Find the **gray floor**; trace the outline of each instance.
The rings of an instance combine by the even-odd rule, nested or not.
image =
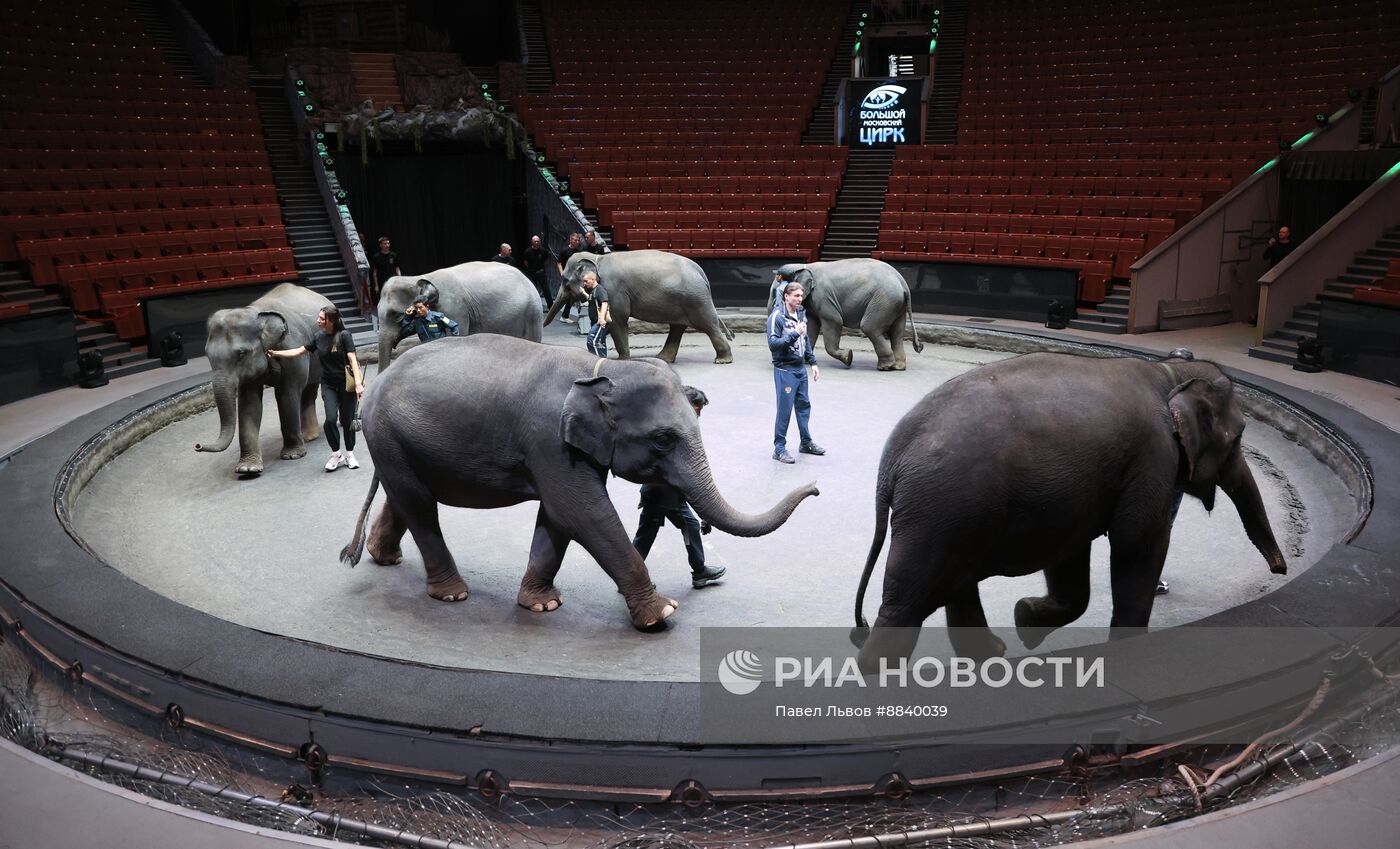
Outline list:
[[[140,583],[184,604],[249,627],[372,654],[431,664],[568,676],[698,681],[699,634],[702,626],[851,625],[851,604],[873,527],[872,492],[878,457],[888,430],[920,396],[955,374],[1002,355],[975,349],[929,346],[903,374],[877,374],[868,345],[856,339],[857,366],[849,371],[832,362],[814,388],[813,432],[831,453],[786,467],[769,460],[772,405],[771,371],[762,337],[740,335],[733,366],[714,366],[707,342],[689,337],[676,367],[685,380],[703,388],[712,398],[701,425],[721,489],[740,509],[762,510],[794,486],[816,479],[824,494],[803,504],[784,528],[763,539],[739,539],[715,533],[705,539],[711,560],[731,569],[723,585],[691,591],[679,533],[664,529],[648,562],[658,586],[683,604],[666,632],[646,636],[633,630],[611,584],[583,550],[572,548],[559,578],[566,605],[546,616],[516,608],[513,600],[529,548],[535,505],[491,511],[443,510],[444,529],[473,592],[470,600],[451,606],[426,597],[418,552],[406,541],[404,565],[379,568],[367,558],[353,571],[336,562],[370,480],[369,452],[358,452],[365,468],[328,475],[321,469],[327,450],[322,440],[303,461],[276,460],[278,439],[264,431],[267,472],[257,480],[238,481],[232,473],[235,454],[196,454],[191,447],[218,432],[213,412],[172,425],[121,456],[96,478],[77,507],[78,529],[107,560]],[[1191,498],[1182,506],[1166,571],[1174,590],[1158,601],[1153,626],[1179,625],[1281,586],[1249,543],[1229,501],[1221,497],[1211,517]],[[1252,423],[1245,434],[1278,538],[1296,576],[1338,538],[1352,517],[1342,484],[1307,452],[1264,425]],[[1044,591],[1041,578],[1032,576],[984,582],[983,597],[992,625],[1009,624],[1015,599]],[[1082,624],[1103,626],[1108,622],[1107,542],[1096,544],[1094,601]],[[614,478],[609,493],[628,530],[635,528],[637,486]],[[550,328],[549,342],[582,346],[562,325]],[[638,354],[659,348],[661,337],[635,337]],[[880,578],[878,568],[866,607],[874,613]],[[1184,344],[1159,333],[1143,341]]]

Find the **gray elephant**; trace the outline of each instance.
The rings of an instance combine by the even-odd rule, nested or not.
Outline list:
[[[379,373],[388,367],[393,349],[401,340],[401,322],[416,297],[423,295],[449,318],[459,323],[463,336],[478,333],[492,333],[513,336],[537,342],[543,338],[542,309],[538,293],[527,277],[515,268],[496,262],[469,262],[415,276],[395,276],[384,283],[378,307],[379,324]]]
[[[340,553],[344,563],[357,563],[365,544],[365,525],[375,490],[382,481],[387,500],[368,535],[368,548],[376,563],[400,563],[402,535],[411,533],[423,557],[430,597],[450,601],[466,599],[468,590],[443,539],[437,516],[438,505],[492,509],[538,499],[540,503],[529,561],[516,601],[533,612],[553,611],[563,602],[554,580],[571,540],[580,542],[618,586],[636,628],[653,628],[677,609],[676,601],[660,596],[611,503],[605,486],[608,472],[636,483],[664,483],[679,489],[700,516],[719,529],[740,536],[759,536],[777,530],[803,499],[818,492],[813,484],[795,490],[764,514],[752,516],[735,511],[720,495],[711,475],[696,416],[672,368],[653,357],[623,362],[598,359],[581,350],[542,345],[497,335],[445,338],[409,351],[365,394],[362,411],[363,432],[377,471],[351,543]],[[442,427],[422,428],[423,410],[430,410]]]
[[[216,311],[208,318],[206,350],[213,374],[212,384],[221,430],[214,444],[195,444],[196,451],[219,452],[226,450],[233,439],[236,415],[241,454],[234,471],[242,476],[262,473],[263,461],[259,443],[264,387],[274,387],[283,439],[282,459],[296,459],[306,455],[305,443],[321,435],[315,409],[321,367],[314,357],[270,360],[267,350],[305,346],[319,331],[315,320],[321,309],[334,306],[326,297],[301,286],[284,282],[246,307]]]
[[[833,261],[789,264],[777,269],[768,304],[769,312],[773,309],[779,289],[786,282],[795,280],[804,286],[804,306],[812,335],[821,334],[826,352],[849,367],[853,359],[853,351],[839,347],[842,327],[859,328],[870,340],[876,351],[879,371],[904,370],[906,365],[903,343],[906,322],[913,332],[913,347],[917,353],[924,349],[913,323],[910,289],[903,276],[886,262],[867,258],[852,258]]]
[[[543,321],[547,326],[567,303],[582,303],[585,299],[581,276],[586,269],[593,269],[608,293],[611,317],[607,327],[620,359],[629,357],[628,318],[635,317],[643,321],[669,325],[668,336],[658,356],[666,362],[674,362],[686,327],[692,327],[709,336],[716,353],[714,362],[724,364],[733,362],[729,341],[735,336],[717,315],[712,298],[709,281],[701,268],[690,259],[664,251],[640,250],[599,255],[586,252],[575,253],[568,259],[559,293]]]
[[[1006,646],[987,629],[977,583],[993,575],[1020,576],[1044,569],[1047,595],[1020,599],[1014,610],[1018,637],[1033,649],[1053,630],[1076,621],[1089,605],[1090,543],[1104,533],[1110,539],[1114,637],[1147,627],[1171,533],[1175,493],[1193,495],[1211,510],[1218,485],[1236,506],[1248,536],[1276,574],[1287,572],[1259,492],[1239,444],[1245,423],[1228,378],[1212,363],[1173,358],[1161,361],[1037,353],[979,367],[943,384],[926,396],[898,423],[885,444],[876,482],[876,531],[855,602],[861,669],[876,670],[881,660],[909,656],[923,620],[944,606],[953,646],[961,656],[981,658],[1003,654]],[[868,631],[862,608],[865,590],[890,524],[894,525],[881,606],[873,631]]]

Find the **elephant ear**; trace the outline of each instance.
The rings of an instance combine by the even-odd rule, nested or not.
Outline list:
[[[1167,398],[1175,438],[1180,446],[1186,467],[1188,482],[1198,485],[1212,482],[1197,479],[1202,459],[1213,444],[1223,438],[1218,432],[1219,412],[1224,402],[1220,396],[1226,391],[1206,379],[1194,378],[1175,387]],[[1206,503],[1207,510],[1211,509],[1212,503]]]
[[[418,279],[417,286],[418,295],[426,300],[430,308],[436,310],[439,305],[439,292],[436,286],[430,281],[426,279]]]
[[[836,287],[829,285],[822,285],[819,293],[815,277],[809,269],[803,268],[797,280],[803,283],[805,290],[804,303],[816,304],[820,301],[828,304],[832,310],[831,314],[837,317],[838,322],[844,314]],[[819,322],[821,310],[812,313]]]
[[[610,409],[614,384],[609,378],[600,376],[575,381],[565,400],[561,420],[561,436],[564,442],[588,455],[603,467],[610,467],[613,455],[616,424]]]
[[[288,325],[284,316],[278,312],[258,312],[258,319],[260,327],[260,343],[264,350],[272,350],[280,347],[287,334]]]

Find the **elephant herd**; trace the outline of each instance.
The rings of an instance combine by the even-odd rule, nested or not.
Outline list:
[[[614,509],[577,510],[578,505],[608,505],[607,476],[674,487],[715,528],[744,537],[772,533],[817,487],[801,485],[759,516],[739,513],[717,492],[694,414],[671,367],[684,330],[691,326],[710,337],[718,363],[731,362],[730,332],[716,313],[704,273],[689,259],[654,250],[570,257],[559,293],[546,316],[527,278],[500,263],[470,263],[385,283],[380,302],[380,374],[364,396],[360,416],[376,473],[342,562],[356,564],[366,546],[376,563],[398,563],[403,535],[411,533],[423,559],[430,597],[461,601],[469,592],[439,529],[438,505],[484,509],[539,501],[531,550],[516,601],[540,614],[563,604],[554,580],[570,541],[580,543],[619,587],[635,628],[653,630],[676,611],[679,603],[658,593]],[[880,459],[875,494],[877,527],[856,597],[854,641],[861,646],[861,668],[912,652],[920,624],[944,608],[956,651],[969,657],[999,656],[1006,648],[988,629],[977,588],[983,578],[1045,572],[1046,596],[1021,599],[1014,610],[1018,636],[1028,648],[1084,613],[1089,600],[1089,553],[1092,540],[1106,534],[1111,543],[1112,624],[1117,629],[1146,629],[1170,536],[1175,494],[1191,494],[1211,508],[1217,486],[1235,503],[1249,537],[1275,573],[1287,569],[1239,442],[1244,423],[1230,379],[1211,363],[1033,353],[973,369],[932,390],[893,428]],[[268,360],[265,350],[303,345],[313,338],[315,312],[330,303],[314,292],[285,283],[244,308],[211,315],[208,346],[221,434],[201,451],[223,451],[239,429],[239,475],[262,471],[258,440],[264,386],[275,388],[285,459],[301,457],[316,432],[314,358]],[[908,287],[894,269],[874,260],[846,260],[779,268],[778,278],[803,283],[809,318],[829,354],[850,366],[853,352],[839,348],[840,327],[858,326],[872,339],[881,371],[904,369],[903,336],[912,319]],[[537,344],[546,325],[566,303],[581,300],[583,270],[595,270],[610,293],[612,335],[620,360],[600,360],[582,350]],[[405,309],[423,295],[460,323],[464,335],[408,350],[386,371]],[[627,318],[665,323],[671,329],[659,357],[628,358]],[[870,628],[863,613],[863,595],[888,535],[890,544],[878,617]],[[387,501],[370,527],[369,508],[381,484]],[[424,431],[421,410],[452,426]]]

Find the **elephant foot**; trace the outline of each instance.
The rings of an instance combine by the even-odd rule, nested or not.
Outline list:
[[[314,427],[302,432],[302,438],[303,442],[310,442],[320,438],[321,434],[319,427]]]
[[[372,537],[368,542],[367,547],[371,557],[376,563],[382,566],[391,566],[401,564],[404,555],[397,545],[390,547],[379,544]]]
[[[300,459],[306,455],[306,449],[303,444],[296,446],[284,446],[280,455],[281,459],[286,460]]]
[[[963,628],[950,629],[951,641],[956,654],[979,662],[996,657],[1003,657],[1006,652],[1006,644],[987,628]]]
[[[658,358],[668,363],[674,364],[677,356],[677,352],[663,350],[657,354]]]
[[[517,597],[518,606],[537,613],[551,612],[562,606],[562,596],[554,585],[527,586],[523,582]]]
[[[458,574],[454,574],[448,578],[438,582],[428,581],[428,594],[435,599],[447,602],[458,602],[466,599],[469,594],[469,590],[464,580]]]
[[[733,360],[732,354],[726,354],[718,354],[713,361],[716,364],[731,364]]]
[[[1055,626],[1049,624],[1045,600],[1037,597],[1027,597],[1019,600],[1015,606],[1014,617],[1018,636],[1026,648],[1035,649],[1043,643]]]
[[[892,360],[888,361],[881,361],[877,363],[877,371],[888,371],[903,370],[904,366]]]
[[[657,630],[663,627],[664,623],[679,607],[679,603],[675,600],[660,595],[653,589],[649,599],[638,605],[634,605],[629,601],[629,610],[632,622],[635,628],[644,631]]]
[[[235,473],[239,475],[248,476],[260,475],[263,471],[263,462],[261,457],[246,457],[240,459],[235,468]]]
[[[853,359],[853,350],[847,350],[840,353],[842,355],[836,355],[834,358],[841,362],[848,368],[852,367]]]

